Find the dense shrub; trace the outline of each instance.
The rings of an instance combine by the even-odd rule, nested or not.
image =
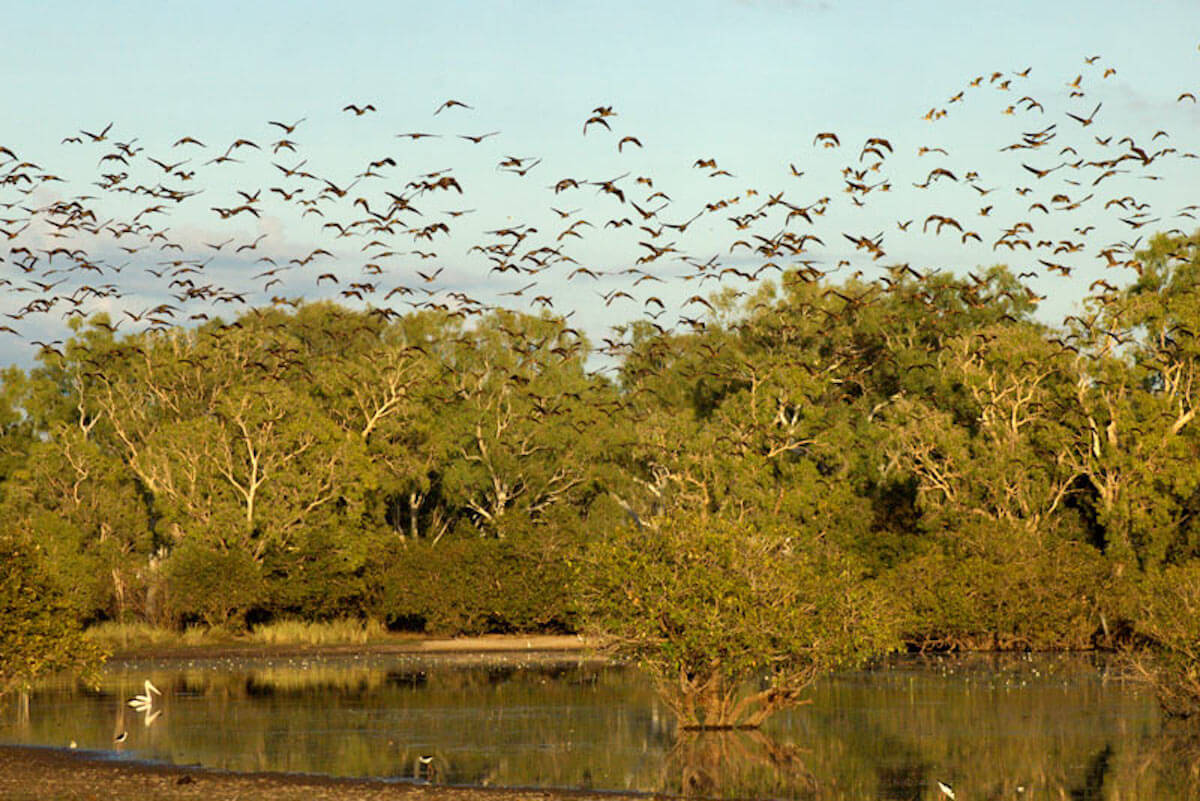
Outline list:
[[[173,551],[167,565],[168,607],[178,621],[200,620],[211,626],[240,628],[248,611],[263,599],[263,586],[259,568],[243,550],[214,551],[197,544],[187,543]]]
[[[1070,542],[1049,543],[1036,547],[1021,547],[1019,533],[995,532],[986,551],[952,555],[935,549],[902,563],[886,576],[894,597],[903,602],[906,610],[903,626],[905,641],[917,649],[999,649],[1006,650],[1083,649],[1092,647],[1100,633],[1117,617],[1111,566],[1098,551],[1087,545]]]
[[[87,671],[99,665],[105,656],[100,648],[83,637],[75,612],[36,546],[23,536],[10,532],[0,531],[0,692],[22,685],[44,674],[67,669]]]
[[[384,546],[382,537],[360,530],[340,530],[335,528],[315,527],[303,531],[297,536],[295,545],[288,551],[269,553],[263,564],[264,598],[256,612],[266,617],[299,617],[305,620],[331,620],[344,617],[360,617],[377,590],[374,574],[379,568],[375,565]]]
[[[558,539],[550,534],[532,533],[497,539],[472,536],[449,538],[436,542],[422,540],[397,543],[389,557],[389,564],[381,578],[379,615],[393,623],[406,621],[419,624],[426,632],[442,635],[545,631],[564,632],[575,629],[576,619],[571,606],[570,574]]]
[[[1141,647],[1128,653],[1127,660],[1134,672],[1147,680],[1154,688],[1161,707],[1170,716],[1191,717],[1200,713],[1200,563],[1190,563],[1141,576],[1134,599],[1134,631]]]

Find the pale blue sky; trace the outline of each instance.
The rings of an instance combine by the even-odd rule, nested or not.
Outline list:
[[[68,132],[89,119],[114,118],[147,136],[192,127],[237,129],[268,114],[332,111],[356,98],[373,100],[397,119],[423,120],[427,107],[446,96],[469,96],[483,118],[513,127],[525,119],[540,126],[564,114],[570,119],[606,98],[638,121],[642,130],[704,125],[717,148],[736,147],[738,135],[777,127],[809,129],[866,113],[896,126],[910,125],[909,109],[951,95],[965,79],[983,70],[1034,67],[1041,74],[1070,72],[1084,55],[1101,54],[1146,87],[1195,80],[1200,4],[1189,2],[1119,2],[808,2],[722,0],[696,3],[572,3],[212,2],[22,3],[6,10],[0,55],[12,116],[28,134]]]
[[[114,122],[110,140],[136,140],[146,156],[186,158],[169,145],[185,133],[209,143],[205,160],[241,136],[266,144],[281,134],[266,121],[308,119],[294,134],[302,152],[273,157],[285,165],[307,158],[319,176],[346,183],[371,160],[389,155],[397,160],[396,181],[450,166],[471,185],[460,206],[479,210],[456,221],[455,237],[439,246],[444,286],[484,293],[522,287],[524,276],[490,274],[465,255],[482,230],[519,222],[535,225],[551,245],[562,226],[546,207],[578,208],[598,225],[571,253],[599,270],[618,271],[644,252],[626,232],[600,229],[602,220],[631,213],[595,191],[558,197],[546,188],[562,177],[602,179],[649,174],[675,201],[662,218],[679,222],[714,198],[786,190],[793,203],[833,197],[821,231],[831,263],[854,252],[839,234],[887,232],[888,255],[921,266],[959,266],[1023,258],[990,248],[995,228],[1029,213],[1011,189],[1031,180],[1016,157],[997,152],[1021,133],[1057,122],[1062,144],[1091,145],[1091,135],[1132,134],[1143,147],[1158,128],[1179,151],[1200,149],[1200,111],[1175,99],[1183,91],[1200,91],[1200,2],[958,2],[713,1],[688,3],[398,3],[70,2],[22,3],[6,9],[0,36],[0,73],[6,80],[0,144],[68,180],[59,195],[82,192],[97,177],[104,144],[62,145],[60,139]],[[267,232],[281,259],[326,241],[318,225],[285,216],[221,225],[209,208],[232,202],[236,190],[279,180],[264,156],[258,167],[196,179],[207,194],[174,213],[171,230],[192,245],[236,234],[239,242]],[[933,196],[911,188],[937,165],[980,172],[979,185],[1004,187],[980,249],[952,247],[942,238],[902,239],[896,221],[935,212],[969,218],[984,201],[961,182]],[[849,206],[840,175],[869,136],[886,136],[897,148],[885,167],[895,189],[860,209]],[[561,273],[552,282],[557,312],[576,308],[592,329],[636,316],[641,305],[604,307],[598,293],[620,285],[566,280]],[[1169,221],[1174,210],[1196,200],[1195,162],[1174,161],[1158,182],[1136,184],[1138,192],[1153,192],[1162,227],[1194,228],[1190,219]],[[1104,269],[1088,253],[1071,279],[1038,279],[1049,310],[1061,314]],[[690,252],[702,259],[726,251],[734,236],[724,214],[707,215],[687,237]],[[145,308],[160,288],[143,274],[120,273],[131,298],[109,308]],[[1006,93],[966,86],[974,76],[1033,68]],[[545,159],[525,180],[494,169],[506,155]],[[1133,233],[1096,207],[1098,244]],[[612,132],[581,129],[592,107],[612,104]],[[1046,112],[1004,116],[1000,110],[1026,93],[1040,100]],[[711,158],[737,177],[715,182],[690,167],[697,158]],[[27,338],[53,332],[57,310],[18,326]],[[27,347],[0,335],[0,362],[27,361]],[[379,111],[359,119],[340,111],[348,103],[373,103]],[[813,148],[813,135],[837,131],[841,149]],[[1064,113],[1084,115],[1103,102],[1096,124],[1085,130]],[[414,141],[394,138],[406,130],[442,133],[442,139]],[[220,255],[209,270],[238,275],[239,266]],[[920,145],[946,147],[947,159],[916,156]],[[920,119],[926,109],[946,107],[951,113],[935,124]],[[501,131],[477,147],[454,136]],[[1067,83],[1082,73],[1085,97],[1070,98]],[[449,97],[474,106],[432,114]],[[614,147],[625,134],[637,136],[645,149]],[[454,210],[458,198],[439,196],[433,207]],[[415,268],[397,264],[386,288]],[[25,278],[5,262],[0,274],[18,282]],[[1086,207],[1064,229],[1092,220]],[[790,176],[789,163],[807,173],[802,180]],[[311,280],[295,289],[317,296]],[[28,300],[8,298],[5,312]],[[946,104],[964,88],[964,103]],[[736,214],[753,209],[745,196]]]

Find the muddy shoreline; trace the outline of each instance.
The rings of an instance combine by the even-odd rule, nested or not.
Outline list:
[[[655,796],[561,790],[444,787],[377,780],[280,773],[236,773],[197,767],[115,760],[109,753],[65,750],[45,747],[0,745],[0,801],[44,801],[49,798],[64,801],[88,801],[119,798],[142,798],[178,801],[201,799],[208,801],[373,801],[381,799],[406,799],[410,801],[595,801],[619,799],[651,799]]]

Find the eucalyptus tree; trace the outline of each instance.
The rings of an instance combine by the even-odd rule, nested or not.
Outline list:
[[[1071,402],[1082,373],[1079,357],[1049,341],[1047,332],[1030,321],[990,324],[949,339],[936,357],[938,375],[958,398],[948,407],[937,402],[947,396],[901,397],[879,416],[885,431],[886,472],[914,478],[926,548],[895,569],[892,578],[914,611],[908,630],[921,645],[984,647],[1086,647],[1111,605],[1107,587],[1110,576],[1088,539],[1087,523],[1078,513],[1080,473],[1071,456],[1080,432]]]
[[[453,443],[445,471],[443,488],[448,501],[459,508],[481,533],[503,537],[510,526],[537,525],[568,509],[579,509],[586,501],[605,422],[604,384],[586,372],[584,363],[588,350],[587,341],[560,318],[529,316],[497,309],[488,315],[453,349],[452,362],[445,366],[450,391],[438,419]]]
[[[104,419],[101,427],[152,500],[156,525],[167,549],[183,548],[175,565],[166,567],[176,582],[207,561],[229,568],[236,563],[246,576],[261,576],[266,560],[297,551],[314,532],[346,526],[346,535],[325,544],[352,544],[352,530],[361,522],[362,496],[368,485],[364,443],[336,427],[311,395],[311,372],[287,335],[287,316],[275,310],[258,310],[229,325],[215,322],[194,331],[175,330],[128,339],[106,358],[95,393]],[[233,607],[204,614],[224,618]]]
[[[25,393],[26,377],[24,371],[11,366],[0,373],[0,499],[5,495],[5,482],[27,461],[29,448],[36,440],[36,433],[32,419],[24,409],[23,398]]]
[[[1038,326],[1029,322],[992,325],[954,336],[932,358],[941,381],[954,388],[964,405],[948,409],[938,403],[941,398],[905,396],[896,400],[879,418],[889,432],[886,449],[889,470],[904,471],[916,476],[919,502],[928,527],[951,532],[957,537],[967,535],[979,523],[981,527],[1023,531],[1033,541],[1050,532],[1078,477],[1072,464],[1062,456],[1076,433],[1063,418],[1062,407],[1070,400],[1079,378],[1077,360],[1048,341]]]
[[[1122,291],[1113,288],[1094,298],[1089,312],[1072,319],[1075,336],[1091,357],[1087,379],[1079,384],[1075,403],[1084,431],[1071,455],[1085,477],[1106,550],[1113,558],[1128,565],[1152,567],[1200,556],[1200,533],[1193,522],[1200,507],[1200,478],[1193,467],[1200,445],[1196,415],[1200,405],[1200,309],[1200,250],[1196,237],[1158,236],[1138,256],[1140,278]]]
[[[154,548],[149,509],[136,479],[96,426],[102,421],[95,397],[97,358],[113,346],[112,334],[101,326],[85,327],[73,320],[76,335],[61,348],[44,347],[39,355],[39,365],[27,373],[13,369],[7,374],[4,392],[14,414],[10,441],[21,448],[22,458],[8,472],[3,499],[4,517],[21,522],[24,529],[35,533],[36,541],[63,578],[63,587],[77,614],[84,619],[152,614],[154,582],[147,561]]]
[[[1200,235],[1158,235],[1135,257],[1139,278],[1126,288],[1105,287],[1087,315],[1074,321],[1078,338],[1093,352],[1090,381],[1079,387],[1078,405],[1087,433],[1072,454],[1084,475],[1105,549],[1125,576],[1125,618],[1131,623],[1138,647],[1126,652],[1127,663],[1150,682],[1164,711],[1173,716],[1190,717],[1200,713],[1200,632],[1197,623],[1200,606],[1200,533],[1194,521],[1200,509],[1200,479],[1195,468],[1200,445],[1196,415],[1200,406]]]
[[[297,331],[323,331],[325,335],[308,337],[308,361],[315,378],[311,390],[334,424],[364,443],[377,487],[371,495],[372,515],[402,538],[430,537],[436,539],[445,533],[456,518],[439,491],[451,447],[442,413],[450,399],[448,372],[457,340],[463,337],[462,317],[435,310],[415,312],[385,320],[376,315],[339,309],[305,306],[296,316]]]

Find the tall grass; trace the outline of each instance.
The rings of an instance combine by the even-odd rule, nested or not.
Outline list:
[[[370,620],[344,619],[322,622],[309,622],[292,619],[285,619],[253,627],[246,639],[257,644],[272,645],[363,645],[384,639],[388,636],[385,627],[377,621]]]
[[[228,633],[195,626],[181,630],[155,626],[142,622],[124,622],[107,621],[88,627],[83,636],[115,652],[163,648],[208,646],[233,643],[234,637]]]
[[[103,622],[88,628],[84,636],[113,652],[141,652],[159,649],[243,646],[309,646],[364,645],[389,639],[390,635],[380,622],[352,619],[342,619],[324,622],[307,622],[290,618],[256,626],[248,632],[236,634],[223,629],[194,626],[181,630],[142,623]]]

